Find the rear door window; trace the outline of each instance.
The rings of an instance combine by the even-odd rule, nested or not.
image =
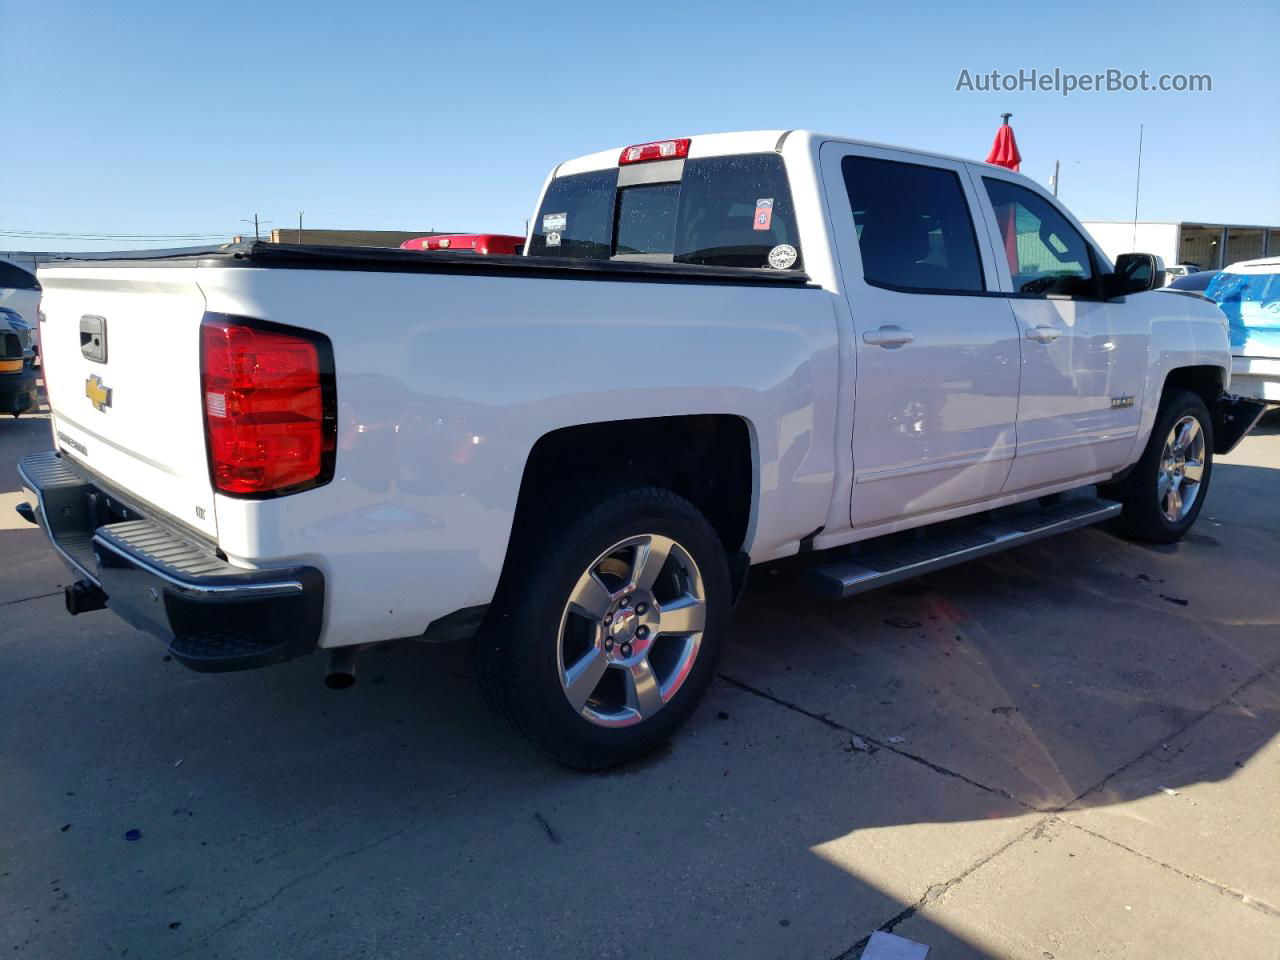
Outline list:
[[[958,175],[951,170],[910,163],[859,156],[844,157],[841,166],[857,232],[864,277],[868,283],[908,292],[964,292],[984,290],[984,280],[973,222]]]

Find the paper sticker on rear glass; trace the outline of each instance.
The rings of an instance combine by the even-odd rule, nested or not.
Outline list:
[[[774,198],[760,198],[756,202],[753,224],[753,229],[757,231],[767,231],[771,229],[774,202]]]
[[[559,247],[561,243],[561,238],[567,224],[567,212],[544,214],[542,222],[546,245],[550,247]]]
[[[795,248],[788,244],[780,244],[771,249],[768,255],[768,263],[772,268],[780,270],[790,269],[796,262],[799,254]]]

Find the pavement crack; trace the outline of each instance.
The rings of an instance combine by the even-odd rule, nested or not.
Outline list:
[[[812,719],[832,729],[857,737],[879,749],[886,750],[925,767],[944,776],[956,779],[976,788],[1014,803],[1031,812],[1046,812],[1020,800],[1001,788],[989,786],[920,756],[902,749],[898,746],[853,729],[832,719],[825,713],[816,713],[723,673],[718,673],[720,679],[739,689]]]
[[[1051,814],[1046,814],[1038,819],[1024,830],[978,860],[949,880],[930,886],[919,899],[902,910],[877,928],[878,932],[891,933],[899,925],[942,897],[952,888],[1026,838],[1038,839],[1048,823],[1056,818]],[[870,933],[846,950],[831,960],[855,960],[865,948],[870,939]]]
[[[1088,796],[1100,790],[1113,779],[1140,762],[1150,757],[1166,745],[1181,736],[1204,719],[1233,700],[1247,688],[1280,667],[1280,658],[1277,658],[1240,684],[1206,709],[1192,717],[1175,730],[1161,737],[1145,750],[1108,774],[1102,779],[1076,796],[1073,800],[1048,812],[1056,813],[1065,811]]]
[[[1055,815],[1053,819],[1070,827],[1171,872],[1187,880],[1206,885],[1217,892],[1271,917],[1280,918],[1280,908],[1236,889],[1197,874],[1187,872],[1081,825]]]
[[[61,595],[64,591],[58,590],[46,593],[4,601],[0,601],[0,606],[6,606],[19,604],[34,600],[47,598],[55,596]]]
[[[1219,893],[1269,916],[1280,917],[1280,908],[1217,882],[1179,869],[1062,818],[1058,815],[1147,757],[1232,700],[1247,688],[1280,666],[1279,657],[1207,708],[1087,789],[1067,804],[1048,810],[1036,808],[1014,797],[1004,790],[983,784],[888,743],[854,730],[832,719],[825,713],[819,714],[723,673],[717,675],[730,685],[814,720],[829,728],[854,736],[922,765],[942,775],[958,779],[979,789],[1007,799],[1032,812],[1044,814],[1026,829],[949,880],[929,887],[919,899],[902,910],[876,929],[887,933],[947,893],[950,889],[1024,839],[1039,839],[1051,822],[1064,823],[1194,882],[1205,884]],[[868,934],[832,960],[856,960],[871,939]]]
[[[216,937],[224,931],[247,917],[268,906],[290,889],[319,875],[336,863],[368,851],[394,839],[407,832],[417,824],[418,817],[414,816],[403,826],[365,844],[332,856],[313,869],[283,884],[267,898],[247,907],[228,920],[217,927],[197,943],[189,945],[171,956],[175,959],[207,946]]]
[[[554,845],[558,845],[562,842],[558,835],[540,812],[534,810],[534,817],[541,826],[550,842]]]

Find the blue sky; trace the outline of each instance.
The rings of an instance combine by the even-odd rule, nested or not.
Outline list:
[[[120,3],[0,0],[0,62],[4,63],[5,144],[0,153],[0,233],[37,232],[72,235],[229,236],[256,212],[277,227],[296,225],[300,209],[307,227],[521,231],[548,169],[562,159],[616,145],[718,130],[801,127],[983,158],[1003,111],[1011,111],[1027,175],[1046,183],[1056,158],[1062,161],[1061,196],[1081,219],[1132,217],[1138,124],[1145,124],[1140,218],[1280,224],[1280,91],[1275,82],[1273,45],[1280,32],[1280,3],[1164,4],[1130,9],[1110,3],[984,3],[980,15],[957,3],[563,2],[559,3],[317,2]],[[959,73],[1032,69],[1212,74],[1212,93],[956,93]],[[176,243],[0,238],[0,249],[104,249]]]

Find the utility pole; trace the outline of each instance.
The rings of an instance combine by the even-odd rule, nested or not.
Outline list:
[[[1136,240],[1138,219],[1141,166],[1141,161],[1143,142],[1143,126],[1140,122],[1136,178],[1135,183],[1135,202],[1133,224],[1133,234],[1132,249],[1137,250]]]
[[[302,232],[303,228],[302,224],[304,211],[299,211],[298,216],[298,230],[297,241],[300,245],[302,242]]]
[[[1055,168],[1052,180],[1052,191],[1055,198],[1058,194],[1060,171],[1060,160],[1056,159],[1055,162]]]
[[[259,219],[259,215],[255,213],[252,221],[245,218],[241,218],[241,222],[249,223],[252,222],[255,229],[255,240],[260,240],[260,226],[267,224],[273,221]]]

